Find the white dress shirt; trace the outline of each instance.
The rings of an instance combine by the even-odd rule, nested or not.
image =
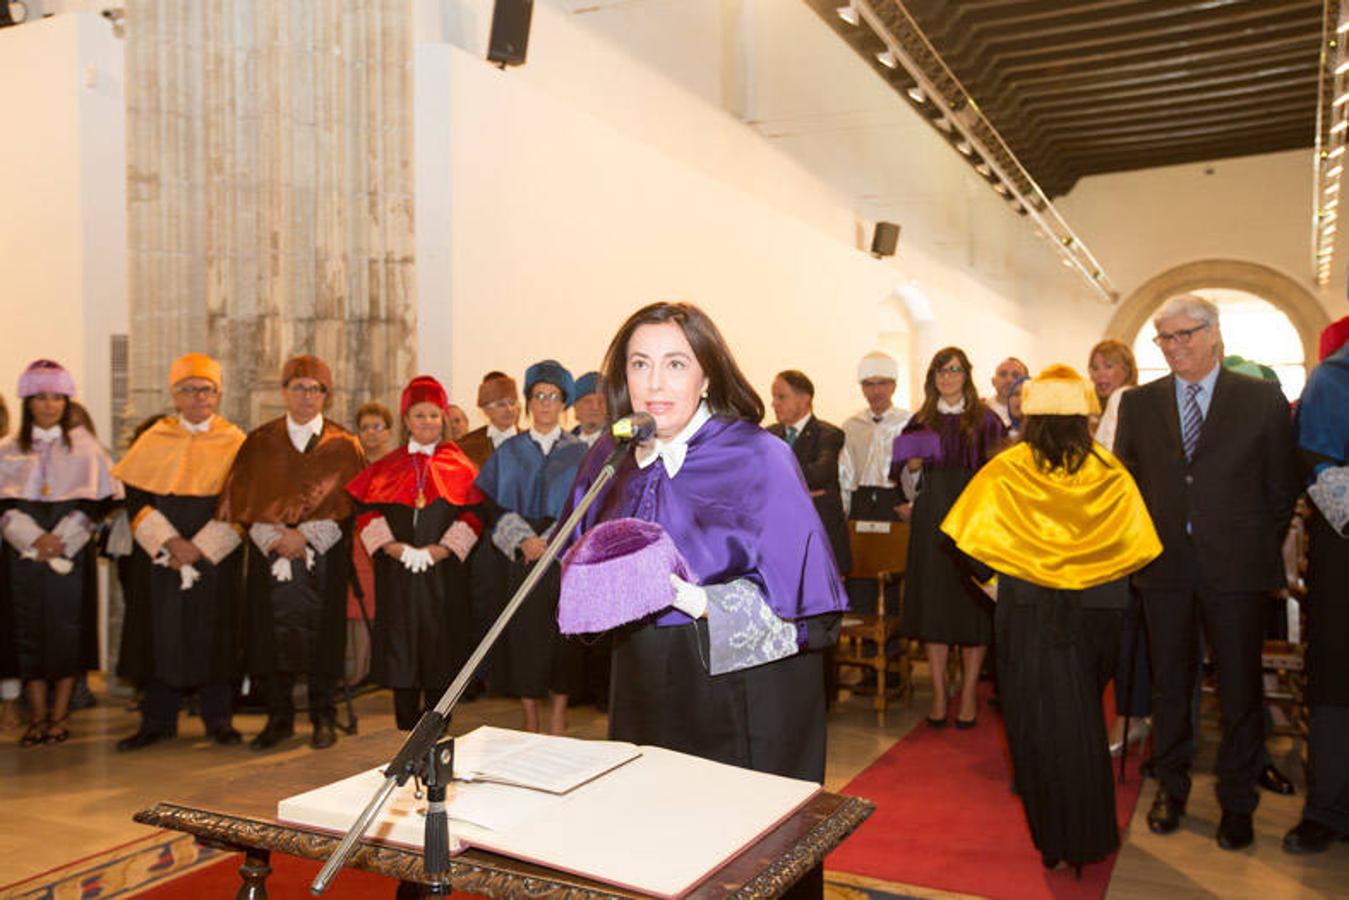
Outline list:
[[[414,440],[408,439],[407,449],[409,454],[419,454],[427,456],[433,456],[438,445],[434,443],[428,444],[422,444]]]
[[[845,433],[845,445],[840,457],[840,483],[845,509],[849,505],[851,494],[861,486],[891,488],[895,485],[889,478],[889,472],[893,443],[909,420],[910,412],[892,405],[878,416],[868,407],[846,420],[842,426]]]
[[[489,423],[487,426],[487,435],[494,449],[499,448],[504,441],[514,436],[518,433],[518,429],[513,425],[501,431]]]
[[[214,415],[209,416],[201,422],[195,424],[190,422],[184,417],[180,415],[178,416],[181,426],[191,434],[204,434],[209,432],[210,430]]]
[[[304,453],[311,439],[321,434],[323,427],[323,417],[320,413],[307,423],[301,424],[296,423],[288,413],[286,417],[287,431],[292,444],[299,452]]]
[[[542,433],[531,427],[529,434],[532,440],[538,444],[546,457],[553,447],[559,439],[561,434],[561,427],[556,425],[553,429],[546,433]]]

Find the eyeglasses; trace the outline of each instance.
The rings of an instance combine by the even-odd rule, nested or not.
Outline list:
[[[936,370],[936,375],[939,376],[945,375],[952,376],[964,374],[964,370],[963,367],[956,365],[950,365]]]
[[[537,391],[531,394],[531,399],[536,402],[543,403],[553,403],[562,401],[562,393],[555,391]]]
[[[382,422],[378,422],[369,423],[358,426],[358,430],[362,433],[379,433],[386,430],[386,425]]]
[[[327,388],[320,384],[310,385],[291,384],[285,389],[292,394],[298,396],[304,395],[311,396],[319,396],[327,393]]]
[[[1195,334],[1209,327],[1209,323],[1203,323],[1194,327],[1173,332],[1160,332],[1153,338],[1153,342],[1159,346],[1165,346],[1172,343],[1183,346],[1188,345]]]
[[[213,396],[217,393],[217,389],[213,385],[195,386],[184,385],[174,388],[174,393],[194,398],[205,398]]]

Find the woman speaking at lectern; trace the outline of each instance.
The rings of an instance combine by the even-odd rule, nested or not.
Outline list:
[[[613,417],[645,412],[655,419],[655,436],[622,458],[615,475],[583,517],[564,568],[562,593],[584,603],[582,632],[614,629],[609,734],[613,739],[653,745],[759,771],[822,782],[825,770],[824,649],[834,641],[846,597],[830,545],[789,447],[760,427],[764,405],[739,369],[716,326],[700,309],[686,303],[656,303],[638,310],[622,325],[607,351],[602,377]],[[605,434],[582,463],[562,521],[589,488],[614,448],[613,436]],[[679,562],[674,574],[624,555],[636,535],[655,534]],[[634,597],[643,597],[645,613],[633,614]],[[617,528],[613,541],[589,540]]]

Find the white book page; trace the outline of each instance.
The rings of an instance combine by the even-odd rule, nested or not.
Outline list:
[[[456,740],[455,778],[467,781],[492,781],[560,794],[565,793],[639,756],[641,751],[633,744],[605,741],[588,741],[570,738],[539,735],[488,726],[483,726]]]

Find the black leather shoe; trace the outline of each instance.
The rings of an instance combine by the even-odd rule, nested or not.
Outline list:
[[[172,735],[142,729],[129,736],[118,741],[115,746],[117,752],[129,752],[144,748],[160,741],[167,740],[173,737]]]
[[[238,730],[229,725],[225,725],[215,730],[210,736],[214,743],[221,746],[235,746],[242,743],[242,735]]]
[[[250,747],[254,750],[265,750],[277,745],[281,740],[291,737],[294,733],[293,723],[268,720],[264,728],[250,743]]]
[[[1159,789],[1147,816],[1147,822],[1150,830],[1157,834],[1170,834],[1178,828],[1185,810],[1185,801],[1170,795],[1165,790]]]
[[[1295,787],[1289,779],[1272,764],[1266,764],[1258,776],[1257,782],[1260,787],[1270,792],[1286,796],[1295,794]]]
[[[323,749],[333,746],[337,740],[336,730],[333,722],[328,719],[314,723],[311,738],[311,746],[316,749]]]
[[[1217,842],[1220,847],[1227,850],[1239,850],[1249,846],[1253,843],[1253,829],[1252,816],[1248,814],[1224,811],[1217,830]]]
[[[1333,841],[1349,841],[1349,834],[1341,833],[1319,822],[1304,819],[1284,836],[1282,847],[1285,852],[1293,854],[1308,854],[1324,852]]]

